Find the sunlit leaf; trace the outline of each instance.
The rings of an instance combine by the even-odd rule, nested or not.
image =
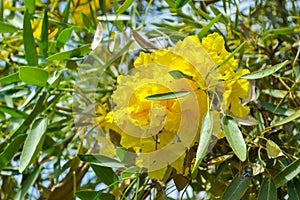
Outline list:
[[[109,157],[98,154],[79,154],[78,156],[82,161],[90,163],[96,165],[107,167],[124,167],[124,164],[117,160],[113,159]]]
[[[87,44],[82,46],[69,51],[61,52],[54,54],[48,57],[48,61],[58,60],[62,60],[67,59],[74,57],[81,57],[87,54],[91,51],[90,46],[90,44]]]
[[[280,69],[285,66],[289,63],[291,62],[287,60],[283,62],[273,66],[265,69],[263,70],[256,71],[249,74],[244,75],[240,78],[249,79],[259,79],[270,75],[276,72]]]
[[[156,101],[165,100],[176,99],[182,97],[183,97],[191,93],[188,91],[175,91],[173,92],[169,92],[158,94],[151,95],[146,97],[147,100],[158,100]]]
[[[206,26],[202,28],[200,32],[198,33],[198,37],[200,40],[208,34],[208,32],[213,25],[217,22],[218,22],[218,21],[222,15],[223,14],[219,14],[219,15],[215,17],[217,18],[212,19]]]
[[[19,76],[21,80],[28,84],[31,84],[39,86],[47,86],[47,81],[49,77],[49,73],[45,70],[40,68],[34,67],[30,67],[24,66],[19,69]]]
[[[28,115],[25,113],[21,111],[16,108],[13,108],[5,106],[0,105],[0,111],[8,114],[12,116],[12,117],[19,118],[26,118]]]
[[[35,41],[33,35],[33,31],[32,29],[30,19],[31,21],[31,15],[26,11],[24,16],[23,25],[23,37],[24,41],[25,57],[28,64],[28,65],[33,66],[37,66],[38,64],[38,58],[37,54]]]
[[[24,142],[26,138],[27,135],[25,134],[21,134],[19,135],[13,139],[11,143],[7,145],[7,146],[4,150],[4,151],[0,153],[0,171],[10,162],[13,157],[18,151],[20,147]]]
[[[247,148],[242,134],[238,127],[237,123],[233,117],[229,116],[225,116],[223,122],[223,126],[226,137],[227,140],[230,146],[233,150],[235,154],[241,161],[245,161],[247,156]]]
[[[298,159],[296,160],[284,168],[274,179],[274,180],[276,187],[277,188],[282,186],[292,179],[300,173],[300,159]]]
[[[35,11],[35,0],[24,0],[25,6],[29,14],[33,14]]]
[[[46,131],[48,122],[48,119],[49,118],[46,117],[42,118],[36,119],[32,126],[30,132],[27,137],[25,141],[23,149],[21,154],[19,170],[21,174],[27,167],[28,167],[37,156],[42,146],[44,140],[44,136]]]
[[[122,4],[121,8],[120,6],[116,12],[116,14],[120,15],[121,14],[123,13],[133,4],[134,0],[124,0],[126,1]]]
[[[190,1],[191,0],[177,0],[175,6],[176,9],[178,9],[182,7]]]
[[[274,123],[275,124],[270,125],[273,127],[280,126],[284,124],[288,123],[295,120],[296,119],[300,117],[300,110],[299,110],[295,112],[289,116],[279,121]]]
[[[30,175],[28,175],[27,179],[23,182],[22,187],[17,193],[14,198],[15,200],[24,199],[24,197],[27,193],[31,187],[36,181],[40,174],[41,168],[42,170],[42,165],[38,165],[40,166],[36,166],[33,171]]]
[[[0,31],[0,33],[12,33],[17,31],[19,29],[11,25],[5,23],[1,21],[0,22],[0,28],[1,26]]]
[[[14,73],[9,75],[8,75],[0,78],[0,82],[5,83],[11,83],[20,81],[19,74],[20,73]]]
[[[192,173],[194,173],[196,169],[197,169],[205,155],[206,155],[207,151],[210,141],[213,128],[213,119],[212,114],[209,110],[204,116],[202,122],[201,130],[200,134],[200,138],[199,143],[197,148],[196,159],[195,164],[193,168]]]

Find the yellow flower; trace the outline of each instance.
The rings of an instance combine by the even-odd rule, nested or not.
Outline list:
[[[244,107],[241,103],[241,98],[246,98],[248,95],[249,85],[248,81],[239,78],[250,71],[246,70],[236,71],[238,64],[233,58],[213,72],[209,72],[215,65],[220,63],[227,58],[230,53],[226,51],[223,38],[218,34],[214,33],[202,39],[202,45],[196,36],[190,36],[179,42],[172,48],[159,50],[153,53],[141,53],[134,63],[135,68],[130,73],[130,75],[119,77],[117,89],[112,96],[115,106],[113,110],[109,115],[107,125],[121,135],[120,145],[129,151],[137,154],[136,161],[137,166],[148,169],[148,174],[151,178],[162,179],[167,166],[171,166],[180,174],[186,174],[189,170],[184,167],[184,163],[186,151],[198,141],[202,118],[209,108],[209,94],[215,94],[222,92],[223,96],[223,102],[222,107],[223,111],[230,110],[231,113],[239,117],[248,114],[249,108]],[[180,91],[185,91],[190,93],[179,98],[161,99],[154,100],[147,98],[152,95],[163,94]],[[215,126],[213,132],[216,137],[220,137],[220,125]],[[181,72],[181,77],[173,76],[171,72],[177,72]],[[219,114],[214,110],[214,117],[218,118],[215,123],[219,122]]]

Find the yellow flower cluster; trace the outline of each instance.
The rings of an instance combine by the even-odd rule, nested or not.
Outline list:
[[[190,36],[179,42],[172,48],[159,50],[153,53],[141,53],[134,63],[135,67],[129,76],[120,76],[118,80],[118,86],[112,97],[116,105],[111,113],[109,113],[107,119],[109,127],[121,135],[120,145],[124,148],[137,154],[136,163],[139,167],[148,168],[149,176],[156,179],[162,179],[167,169],[167,165],[173,167],[178,174],[187,174],[190,169],[185,160],[186,151],[196,143],[199,139],[202,117],[209,109],[210,102],[209,98],[209,94],[218,92],[223,94],[222,112],[226,112],[230,111],[234,116],[241,117],[247,115],[250,109],[245,107],[241,104],[241,98],[248,97],[249,83],[239,77],[249,72],[246,70],[236,71],[238,64],[233,58],[213,72],[209,72],[215,65],[220,63],[227,58],[230,53],[225,50],[223,37],[216,33],[206,36],[201,43],[196,36]],[[149,100],[147,97],[158,94],[167,94],[178,91],[189,91],[188,95],[179,98],[159,99]],[[171,72],[181,72],[182,77],[173,76]]]

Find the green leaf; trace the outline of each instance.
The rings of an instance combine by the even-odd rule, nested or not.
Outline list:
[[[47,7],[45,7],[44,10],[44,15],[42,23],[41,41],[40,44],[40,51],[42,56],[47,57],[48,51],[48,22]]]
[[[99,180],[108,186],[114,186],[112,187],[117,188],[118,186],[118,177],[113,170],[109,167],[105,167],[97,165],[95,165],[91,164],[91,166],[97,176]]]
[[[19,74],[20,73],[14,73],[9,75],[8,75],[0,78],[0,82],[5,83],[11,83],[20,81]]]
[[[0,171],[10,162],[13,157],[18,151],[20,147],[24,142],[25,139],[27,135],[25,134],[21,134],[19,135],[13,139],[11,143],[5,148],[3,152],[0,153]]]
[[[182,7],[190,1],[191,0],[177,0],[175,6],[176,9],[178,9]]]
[[[166,100],[175,99],[186,96],[187,95],[191,93],[188,91],[176,91],[174,92],[169,92],[157,94],[147,96],[146,99],[149,100],[159,100],[157,101]]]
[[[200,32],[197,34],[199,35],[197,35],[200,40],[202,40],[203,37],[206,36],[211,27],[217,22],[218,22],[218,21],[222,15],[223,14],[219,14],[218,16],[209,22],[206,26],[202,28]]]
[[[26,0],[24,1],[25,5],[25,6],[29,14],[33,14],[35,11],[35,0]]]
[[[40,166],[36,166],[32,173],[28,176],[23,184],[22,183],[22,188],[19,190],[14,199],[17,200],[24,199],[25,196],[32,185],[34,184],[38,177],[40,173],[42,166],[43,165],[38,165]]]
[[[80,17],[83,23],[88,30],[89,28],[90,30],[91,26],[90,18],[82,12],[80,13]]]
[[[106,0],[99,0],[100,6],[100,8],[103,14],[106,15]]]
[[[173,0],[165,0],[165,2],[170,6],[168,7],[175,8],[175,4]]]
[[[300,117],[300,110],[299,110],[295,112],[289,116],[285,118],[284,119],[277,122],[271,125],[271,127],[274,127],[282,125],[290,122],[295,120],[296,119]]]
[[[28,84],[31,84],[39,86],[47,86],[47,81],[49,77],[49,73],[45,70],[40,68],[35,67],[31,67],[26,66],[19,68],[19,76],[21,80]]]
[[[259,191],[258,198],[258,200],[277,200],[277,190],[274,182],[272,178],[266,178],[262,183],[261,187]]]
[[[300,183],[299,179],[295,178],[294,179],[288,182],[287,185],[289,200],[300,200]]]
[[[213,119],[212,114],[209,110],[204,116],[202,122],[200,137],[199,145],[198,146],[196,155],[196,159],[194,167],[192,171],[192,173],[194,173],[200,164],[202,160],[206,154],[208,147],[210,143],[211,136],[213,128]]]
[[[182,72],[178,70],[172,70],[168,72],[174,79],[178,79],[185,78],[191,80],[193,80],[193,77],[185,74]]]
[[[107,167],[114,167],[116,168],[125,167],[124,164],[119,161],[109,157],[103,155],[97,154],[79,154],[78,156],[82,161],[90,163],[95,165]]]
[[[270,75],[276,72],[283,67],[287,65],[290,61],[287,60],[283,62],[269,68],[267,68],[263,70],[253,72],[249,74],[243,75],[241,78],[253,80],[251,79],[259,79]]]
[[[55,54],[48,57],[48,61],[59,60],[63,60],[68,59],[74,57],[81,57],[87,54],[91,51],[90,46],[90,44],[87,44],[82,46],[69,51],[61,52]]]
[[[236,156],[243,162],[246,160],[247,154],[247,149],[243,136],[238,127],[238,125],[236,121],[233,117],[229,116],[225,116],[223,122],[223,126],[226,138],[230,146],[233,150]]]
[[[78,191],[75,193],[76,197],[77,197],[82,200],[97,200],[100,193],[101,192],[89,190],[81,190],[83,191]]]
[[[35,41],[33,35],[33,31],[32,29],[30,19],[31,21],[31,15],[26,11],[24,16],[23,25],[23,41],[25,53],[25,57],[28,64],[28,65],[33,66],[39,65],[38,64],[38,58],[36,50],[36,46]]]
[[[20,126],[13,134],[12,138],[16,137],[18,135],[23,133],[28,129],[30,125],[39,113],[40,113],[44,110],[43,103],[46,97],[47,92],[44,92],[38,100],[33,110],[25,120]]]
[[[5,23],[1,21],[0,22],[0,28],[1,26],[0,31],[0,33],[12,33],[18,31],[18,28],[15,27],[11,25]]]
[[[25,142],[21,155],[20,162],[19,170],[21,174],[27,167],[28,167],[37,156],[41,148],[43,143],[46,130],[47,129],[48,119],[47,117],[43,117],[45,118],[40,118],[36,120],[33,124],[29,134],[26,139]]]
[[[122,4],[121,8],[120,6],[116,12],[116,14],[120,15],[121,14],[123,13],[133,4],[134,0],[124,0],[126,1]]]
[[[300,159],[297,159],[297,160],[293,162],[290,164],[279,173],[274,179],[274,180],[276,187],[277,188],[282,186],[292,179],[300,173]]]
[[[17,108],[12,108],[0,105],[0,111],[1,111],[10,115],[15,118],[26,118],[28,115],[26,113],[16,109]]]
[[[252,177],[252,169],[249,167],[245,167],[243,170],[241,177],[239,178],[238,174],[236,175],[230,184],[226,189],[222,196],[221,200],[240,200],[246,192],[251,182]],[[250,172],[251,174],[247,174],[249,173],[245,170],[250,170]]]
[[[56,46],[59,48],[62,48],[70,37],[71,33],[72,33],[73,29],[72,27],[68,28],[67,28],[61,31],[57,38],[56,42]]]

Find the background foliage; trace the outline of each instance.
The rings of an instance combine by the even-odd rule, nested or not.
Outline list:
[[[300,199],[300,162],[299,157],[300,125],[299,121],[300,111],[300,68],[299,55],[300,5],[299,1],[225,1],[186,1],[180,0],[154,1],[79,1],[75,0],[65,1],[58,0],[46,1],[0,1],[0,176],[0,199],[146,199],[173,199],[180,198],[191,199],[202,198],[211,199],[220,198],[223,194],[223,199]],[[136,174],[129,169],[119,167],[120,163],[107,163],[91,159],[88,155],[99,151],[91,145],[91,141],[97,140],[97,133],[101,130],[98,123],[110,109],[110,96],[115,85],[116,77],[120,74],[126,74],[140,50],[147,51],[146,42],[139,37],[145,38],[163,48],[169,46],[188,35],[197,34],[201,29],[203,33],[218,32],[224,36],[228,50],[233,52],[243,41],[247,42],[236,55],[241,68],[247,68],[252,72],[265,69],[288,60],[278,71],[271,71],[270,75],[257,79],[252,82],[251,116],[239,124],[247,146],[248,161],[241,163],[233,153],[226,139],[220,139],[212,150],[202,161],[197,176],[190,179],[179,178],[175,183],[162,182],[149,179],[146,174]],[[91,51],[91,42],[99,20],[103,26],[102,40],[99,47],[95,51]],[[91,93],[81,92],[78,86],[86,86],[84,77],[100,80],[95,89],[91,88]],[[97,115],[84,115],[83,124],[75,124],[74,118],[79,117],[84,110],[82,106],[97,110]],[[175,192],[176,188],[185,188],[180,194]],[[79,74],[82,67],[89,69],[83,74]],[[95,60],[100,58],[104,63],[100,66]],[[138,31],[134,38],[132,30]]]

